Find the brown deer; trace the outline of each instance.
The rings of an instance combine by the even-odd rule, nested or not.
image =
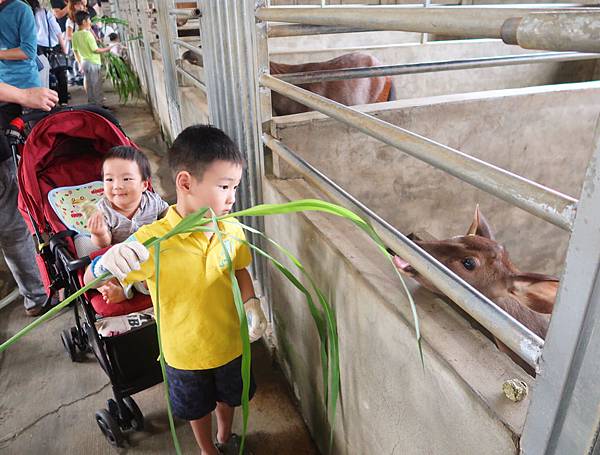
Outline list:
[[[466,235],[443,240],[424,241],[415,236],[410,239],[513,317],[543,339],[545,338],[559,285],[559,279],[553,276],[522,272],[512,263],[505,248],[495,241],[492,229],[477,206],[473,221]],[[400,272],[412,277],[434,293],[441,294],[439,290],[408,263],[396,255],[393,261]],[[500,350],[507,353],[528,372],[532,373],[530,368],[496,338],[496,343]]]
[[[390,101],[396,99],[394,86],[390,76],[340,80],[301,84],[300,87],[345,105],[356,105]],[[275,75],[302,72],[325,70],[333,70],[349,68],[378,66],[382,63],[375,57],[371,55],[358,53],[350,53],[327,61],[293,65],[274,62],[270,62],[270,73]],[[276,115],[287,115],[310,111],[310,108],[288,98],[273,91],[272,96],[272,106]],[[187,50],[181,57],[195,66],[203,66],[202,57]]]

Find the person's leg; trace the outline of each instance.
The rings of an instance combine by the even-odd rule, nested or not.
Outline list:
[[[104,96],[103,91],[103,83],[102,76],[101,65],[95,65],[96,67],[96,77],[95,81],[96,85],[95,92],[95,99],[96,104],[101,105],[102,105],[104,100],[103,101]]]
[[[17,209],[17,198],[18,190],[15,167],[11,157],[0,164],[0,245],[7,264],[18,286],[20,292],[24,299],[24,305],[26,309],[35,312],[46,300],[46,294],[35,260],[35,248],[34,243],[25,223]]]
[[[217,402],[217,406],[215,411],[217,419],[217,441],[220,443],[226,443],[229,439],[231,435],[231,430],[234,416],[235,412],[235,407],[230,406],[223,402]]]
[[[232,423],[235,412],[235,408],[242,404],[243,381],[241,374],[241,363],[242,357],[240,356],[224,365],[215,369],[215,382],[217,402],[216,413],[218,426],[217,431],[217,447],[221,449],[225,453],[231,453],[236,452],[239,448],[241,441],[238,435],[232,433]],[[252,399],[256,390],[256,385],[251,371],[250,378],[249,399]]]
[[[215,455],[219,453],[213,441],[211,415],[216,406],[213,370],[181,370],[172,367],[166,364],[166,376],[172,412],[177,417],[189,421],[198,445],[203,455]]]
[[[84,76],[84,88],[86,92],[88,104],[93,104],[93,85],[91,79],[91,71],[90,67],[93,66],[88,62],[82,60],[81,66],[83,70]]]
[[[39,72],[39,76],[42,87],[49,88],[49,80],[50,70],[51,70],[49,61],[45,54],[40,54],[37,56],[42,63],[43,67]]]
[[[68,104],[68,85],[67,72],[66,68],[61,68],[56,70],[54,73],[58,83],[57,89],[59,98],[59,104]]]
[[[201,451],[202,455],[218,455],[219,452],[213,442],[212,429],[212,413],[199,419],[190,421],[191,426],[197,443]]]

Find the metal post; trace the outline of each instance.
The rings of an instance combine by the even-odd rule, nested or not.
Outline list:
[[[179,89],[175,64],[175,50],[172,41],[177,35],[175,22],[168,13],[168,9],[174,7],[174,0],[164,0],[157,9],[159,38],[164,73],[165,87],[168,109],[170,120],[170,131],[173,139],[177,136],[182,129],[182,125],[180,109]]]
[[[335,26],[321,26],[315,25],[293,24],[272,25],[268,24],[268,37],[278,37],[301,36],[325,34],[329,34],[352,33],[374,31],[367,28],[354,28]]]
[[[535,369],[537,365],[537,361],[544,344],[542,340],[519,322],[503,311],[499,307],[457,276],[388,223],[292,151],[281,142],[265,134],[262,141],[289,164],[300,171],[304,178],[316,186],[336,202],[357,212],[370,221],[384,242],[463,309]]]
[[[278,74],[273,76],[279,79],[295,85],[336,80],[400,75],[480,68],[542,63],[575,61],[595,59],[600,59],[600,54],[572,52],[565,53],[561,52],[544,53],[477,58],[471,59],[390,65],[342,69],[338,70],[324,70],[296,73]]]
[[[155,83],[153,59],[151,46],[149,13],[150,13],[147,0],[137,0],[141,3],[138,8],[139,12],[140,23],[144,47],[143,61],[146,68],[146,76],[147,94],[150,104],[155,112],[158,110],[157,99]]]
[[[383,142],[401,150],[454,176],[566,230],[570,231],[577,204],[577,200],[502,169],[426,138],[303,89],[292,85],[267,75],[263,75],[260,80],[261,84],[307,106],[360,130]]]
[[[596,126],[595,151],[590,161],[581,194],[579,206],[568,250],[560,288],[548,333],[540,368],[525,424],[521,441],[522,453],[528,455],[599,454],[598,435],[600,431],[600,389],[597,384],[600,365],[600,219],[597,212],[600,205],[600,120]]]
[[[262,202],[262,177],[264,173],[262,146],[260,139],[261,112],[259,98],[258,74],[256,22],[254,16],[255,0],[201,0],[200,7],[202,12],[201,29],[205,75],[208,92],[209,112],[212,123],[226,132],[237,144],[246,155],[248,164],[239,192],[238,207],[245,208]],[[264,287],[264,261],[255,255],[255,275]],[[250,225],[262,231],[264,230],[264,221],[260,217],[247,220]],[[251,240],[259,245],[263,244],[260,238],[252,235]]]

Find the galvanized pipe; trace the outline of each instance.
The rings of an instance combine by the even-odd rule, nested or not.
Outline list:
[[[197,8],[185,9],[171,8],[173,9],[169,9],[169,15],[178,17],[191,19],[193,18],[197,18],[201,16],[201,11]]]
[[[401,150],[456,177],[527,211],[567,231],[571,230],[577,204],[577,200],[461,152],[371,116],[275,78],[264,73],[260,78],[260,84],[266,87],[355,128],[385,143]]]
[[[176,66],[176,71],[183,76],[188,80],[195,86],[200,89],[204,92],[207,93],[207,89],[204,83],[191,73],[179,66]]]
[[[326,26],[297,24],[286,24],[276,25],[268,24],[267,35],[270,38],[280,37],[299,36],[317,35],[326,34],[331,34],[352,33],[374,31],[363,28],[354,28],[335,26]]]
[[[185,48],[191,51],[191,52],[200,56],[202,56],[202,49],[197,46],[194,46],[180,39],[176,39],[172,42],[175,44]]]
[[[330,26],[364,27],[376,30],[397,30],[411,32],[440,34],[476,38],[501,38],[501,29],[505,21],[514,17],[520,17],[530,12],[540,11],[540,8],[532,8],[529,4],[527,8],[441,7],[434,7],[426,8],[420,7],[404,8],[382,7],[342,7],[333,9],[327,8],[292,8],[278,7],[258,8],[255,15],[259,20]],[[578,11],[593,11],[592,7]]]
[[[508,44],[515,44],[528,49],[540,49],[566,51],[593,52],[600,52],[600,11],[582,13],[573,11],[563,12],[549,12],[528,14],[524,16],[507,20],[503,26],[501,36],[504,42]]]
[[[459,60],[418,63],[352,68],[337,70],[327,70],[281,74],[273,75],[279,79],[295,85],[328,81],[371,77],[375,77],[434,72],[490,67],[555,62],[561,62],[596,59],[600,59],[600,54],[570,52],[572,53],[554,52],[536,54],[501,56]]]
[[[263,134],[262,139],[266,146],[298,171],[308,180],[336,202],[353,210],[370,220],[374,228],[388,247],[390,247],[453,301],[535,369],[544,344],[543,340],[463,280],[410,240],[399,231],[318,170],[304,160],[281,142],[267,134]]]

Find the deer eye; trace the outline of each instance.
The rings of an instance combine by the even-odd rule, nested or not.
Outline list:
[[[469,270],[470,271],[474,270],[476,267],[477,263],[475,259],[471,257],[467,257],[461,261],[465,269]]]

